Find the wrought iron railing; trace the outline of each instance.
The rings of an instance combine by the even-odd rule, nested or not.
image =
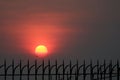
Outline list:
[[[72,63],[71,61],[67,64],[66,65],[64,61],[60,64],[58,64],[57,59],[53,64],[49,59],[46,64],[44,60],[40,63],[39,64],[37,60],[36,59],[32,65],[29,60],[28,60],[25,65],[21,60],[17,63],[13,60],[11,64],[6,62],[6,60],[4,60],[3,64],[0,64],[0,80],[120,80],[120,67],[118,59],[117,61],[113,63],[112,61],[108,62],[104,61],[105,62],[101,63],[99,61],[95,61],[97,62],[93,64],[93,63],[91,60],[87,65],[85,61],[81,64],[80,65],[77,59],[76,63]]]

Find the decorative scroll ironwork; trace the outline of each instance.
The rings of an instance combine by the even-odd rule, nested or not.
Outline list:
[[[85,61],[80,65],[78,61],[75,62],[77,63],[72,63],[71,61],[67,64],[65,64],[64,60],[60,65],[56,60],[55,63],[51,63],[49,59],[47,62],[47,64],[46,65],[44,59],[40,64],[36,59],[33,64],[30,64],[30,62],[28,59],[27,64],[23,64],[21,59],[17,65],[14,61],[14,59],[11,64],[8,64],[5,59],[3,63],[4,64],[0,64],[0,80],[120,80],[120,67],[118,59],[114,65],[112,61],[111,61],[108,63],[107,64],[105,60],[101,65],[99,61],[96,61],[96,64],[93,64],[91,60],[89,64],[85,64],[87,63]]]

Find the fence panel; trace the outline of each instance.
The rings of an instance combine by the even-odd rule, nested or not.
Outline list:
[[[64,60],[60,65],[56,60],[54,64],[50,62],[50,60],[47,61],[47,63],[46,65],[44,59],[40,64],[36,59],[33,64],[30,64],[29,60],[25,63],[27,64],[22,64],[22,63],[21,59],[17,65],[14,61],[14,60],[9,64],[8,64],[5,59],[3,63],[4,64],[0,64],[0,80],[119,80],[120,78],[120,70],[119,61],[115,61],[117,62],[113,64],[113,62],[111,61],[108,63],[107,64],[105,60],[101,65],[99,61],[96,62],[96,64],[93,64],[93,63],[91,60],[89,64],[86,64],[85,60],[81,65],[77,60],[74,64],[70,61],[70,63],[66,64],[65,65]]]

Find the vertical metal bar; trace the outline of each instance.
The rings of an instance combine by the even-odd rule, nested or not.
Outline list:
[[[93,80],[94,75],[93,72],[92,61],[91,59],[90,64],[90,79]]]
[[[86,68],[85,64],[85,60],[84,59],[83,66],[83,80],[87,79],[86,78],[86,71],[85,66]]]
[[[119,76],[120,73],[119,62],[117,59],[117,80],[119,80],[120,78],[119,79],[120,74]]]
[[[42,66],[42,80],[44,80],[44,76],[45,70],[44,65],[44,61],[43,59]]]
[[[35,60],[35,80],[37,80],[37,60]]]
[[[4,60],[4,80],[6,80],[7,75],[6,64],[6,60]]]
[[[20,80],[22,80],[22,63],[20,59]]]
[[[77,75],[76,71],[74,75],[74,80],[76,80],[77,76]]]
[[[99,61],[97,59],[97,80],[99,80]]]
[[[28,59],[27,65],[27,69],[28,71],[27,76],[27,80],[29,80],[29,76],[30,72],[29,69],[30,63],[29,65],[29,61]]]
[[[102,65],[100,65],[100,72],[99,70],[100,74],[100,80],[102,80],[103,76]]]
[[[49,71],[48,80],[51,80],[51,73],[50,64],[50,60],[48,60],[48,67]]]
[[[104,80],[105,80],[106,74],[106,68],[105,70],[106,66],[106,61],[104,59]]]
[[[57,60],[55,60],[55,67],[56,71],[55,69],[56,73],[55,75],[57,76],[55,77],[56,79],[57,80],[58,74],[57,64]]]
[[[112,80],[112,61],[110,61],[109,70],[109,80]]]
[[[63,80],[64,80],[65,71],[64,68],[64,59],[63,61]]]
[[[58,80],[62,80],[60,78],[60,74],[58,74]]]
[[[71,80],[72,76],[71,77],[72,71],[72,64],[70,59],[70,80]]]
[[[79,68],[78,63],[78,59],[77,61],[76,65],[77,63],[76,67],[77,69],[76,70],[76,76],[75,80],[78,80],[79,73],[79,69],[78,68]]]
[[[14,60],[12,60],[12,80],[14,80]]]

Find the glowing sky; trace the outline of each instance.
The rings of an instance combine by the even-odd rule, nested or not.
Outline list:
[[[9,58],[10,55],[13,58],[19,57],[21,58],[25,57],[30,58],[28,57],[33,57],[36,55],[33,55],[35,47],[38,45],[43,44],[47,46],[50,53],[49,58],[53,57],[54,58],[58,58],[63,59],[69,56],[69,57],[73,59],[76,58],[107,58],[109,59],[118,57],[118,56],[120,52],[120,36],[119,38],[120,32],[120,8],[119,1],[115,0],[18,0],[0,0],[0,55],[1,59],[5,58]]]

